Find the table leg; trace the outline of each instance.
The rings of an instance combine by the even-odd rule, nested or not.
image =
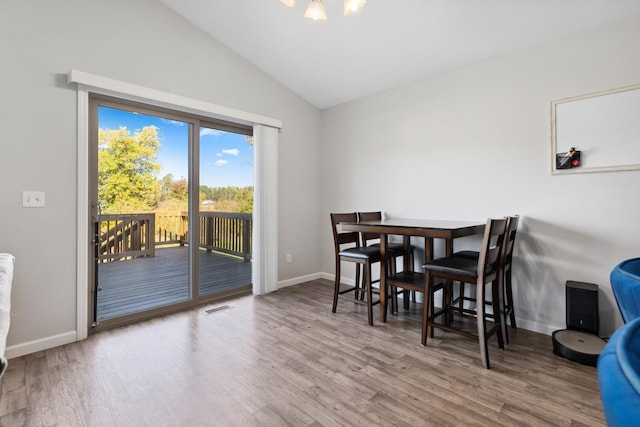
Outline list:
[[[411,259],[410,252],[410,236],[408,235],[404,235],[403,238],[403,271],[413,271],[413,265],[410,264]]]
[[[380,268],[380,290],[379,294],[380,300],[380,319],[382,323],[386,323],[387,309],[387,289],[388,263],[387,258],[388,236],[385,234],[380,234],[380,251],[381,255]]]
[[[433,300],[433,296],[430,292],[434,282],[433,281],[434,279],[430,277],[428,282],[424,290],[425,292],[423,296],[423,310],[426,310],[427,314],[427,319],[431,317],[434,313],[433,308],[434,304]],[[424,259],[425,263],[429,261],[433,260],[434,247],[434,243],[433,238],[425,237],[424,248]],[[428,334],[429,337],[434,338],[434,330],[433,326],[427,326],[427,330],[423,332]],[[426,340],[422,343],[426,345]],[[428,307],[424,305],[428,303]],[[424,335],[422,339],[425,339]]]
[[[453,320],[453,314],[451,309],[451,305],[453,298],[453,280],[446,280],[445,287],[443,293],[443,307],[445,311],[445,323],[448,327]],[[453,255],[453,239],[445,239],[445,256],[447,257]]]
[[[424,244],[425,249],[424,253],[425,257],[425,262],[427,262],[433,260],[434,245],[433,244],[433,238],[425,237],[425,246]]]

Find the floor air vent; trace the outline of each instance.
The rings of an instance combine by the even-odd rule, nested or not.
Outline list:
[[[220,306],[205,310],[206,315],[207,314],[210,314],[231,308],[231,306],[227,305],[223,305],[221,306]]]

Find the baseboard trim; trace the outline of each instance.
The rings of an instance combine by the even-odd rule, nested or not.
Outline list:
[[[554,331],[561,329],[565,329],[565,326],[555,326],[527,320],[518,318],[516,318],[516,323],[517,327],[531,331],[540,333],[551,336]],[[507,325],[511,325],[508,319],[507,321]]]
[[[77,341],[77,335],[76,331],[72,331],[24,343],[7,347],[5,354],[8,359],[14,358],[59,346]]]
[[[308,275],[301,276],[281,281],[278,282],[278,288],[282,288],[299,284],[318,279],[324,278],[322,273],[316,273]]]
[[[278,287],[282,288],[303,283],[314,280],[321,279],[325,279],[334,282],[336,276],[333,274],[322,272],[312,274],[298,277],[278,282]],[[355,283],[355,278],[343,278],[341,279],[341,283],[352,287]]]
[[[342,277],[340,282],[343,284],[350,286],[354,286],[355,284],[355,278],[348,278]],[[326,272],[324,273],[318,273],[320,274],[322,279],[330,280],[332,282],[336,281],[335,280],[335,274],[331,274]]]

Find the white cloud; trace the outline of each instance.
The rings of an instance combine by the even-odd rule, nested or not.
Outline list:
[[[236,156],[239,154],[239,150],[237,149],[223,149],[222,152],[224,154],[232,155]]]
[[[225,160],[219,159],[221,160],[218,160],[214,163],[216,167],[217,166],[222,166],[228,164],[228,162],[229,161]]]
[[[215,137],[221,135],[222,135],[223,132],[215,129],[207,128],[202,128],[201,126],[200,131],[200,135],[201,139],[203,136],[211,136]]]

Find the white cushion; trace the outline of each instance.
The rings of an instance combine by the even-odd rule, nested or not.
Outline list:
[[[14,262],[14,257],[10,254],[0,253],[0,376],[2,376],[7,366],[7,362],[5,355],[6,341],[9,329],[10,319],[11,293],[11,289],[13,276]]]

